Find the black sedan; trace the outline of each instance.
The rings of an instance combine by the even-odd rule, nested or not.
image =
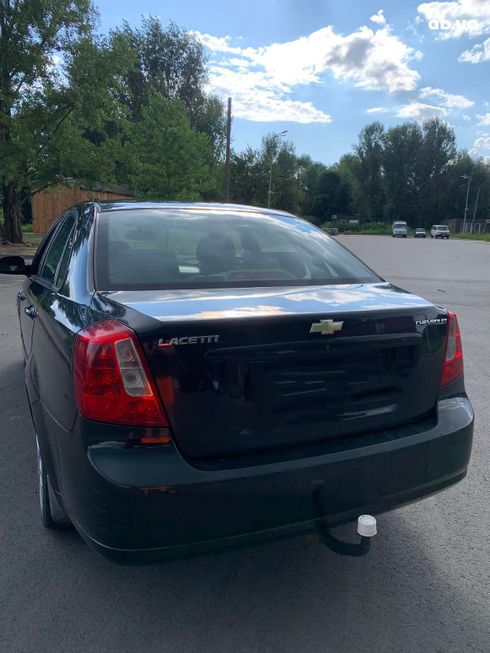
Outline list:
[[[320,528],[331,548],[337,548],[329,527],[369,513],[376,514],[440,491],[465,477],[471,449],[474,413],[465,392],[460,332],[455,315],[384,281],[338,243],[307,222],[283,212],[231,205],[160,203],[91,203],[67,210],[50,229],[30,266],[17,256],[0,260],[0,272],[27,275],[17,299],[25,361],[25,379],[37,443],[41,515],[46,528],[59,528],[71,523],[87,542],[110,559],[121,562],[150,561]],[[373,535],[373,520],[363,518],[358,531],[362,535]]]

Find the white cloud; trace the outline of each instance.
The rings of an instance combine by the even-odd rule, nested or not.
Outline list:
[[[490,150],[490,134],[488,133],[476,139],[474,143],[475,148],[482,149],[486,149]]]
[[[293,120],[303,122],[329,122],[331,117],[308,102],[302,102],[291,97],[296,87],[309,84],[327,84],[327,74],[342,82],[349,81],[360,88],[393,92],[414,90],[421,76],[410,66],[411,61],[420,58],[421,54],[408,46],[386,27],[374,29],[364,26],[346,36],[336,33],[331,25],[294,40],[255,48],[233,45],[231,36],[219,37],[198,32],[192,32],[213,54],[209,78],[209,87],[212,92],[222,95],[231,95],[234,99],[234,112],[236,116],[253,120]]]
[[[384,107],[373,107],[368,109],[367,109],[366,113],[370,114],[373,113],[384,113],[388,112],[388,109]]]
[[[370,20],[374,23],[381,25],[385,25],[386,23],[386,19],[384,15],[384,10],[381,8],[378,12],[370,17]]]
[[[477,113],[477,117],[479,120],[478,125],[489,126],[490,126],[490,113],[488,112],[482,115],[478,114]]]
[[[444,107],[448,109],[463,109],[468,108],[474,105],[474,101],[470,100],[462,95],[457,95],[446,93],[443,89],[431,87],[425,87],[420,90],[419,95],[420,99],[430,100],[439,102]]]
[[[230,95],[233,100],[233,114],[237,117],[259,122],[288,121],[306,124],[313,123],[329,123],[332,119],[330,115],[318,109],[310,102],[293,100],[288,96],[287,91],[282,84],[275,86],[265,73],[257,71],[231,69],[223,65],[214,65],[210,68],[210,89],[213,93],[223,96]]]
[[[463,36],[478,37],[490,30],[490,2],[486,0],[455,0],[443,2],[437,1],[418,4],[417,11],[425,20],[429,28],[441,39],[457,38]]]
[[[462,114],[462,116],[461,116],[464,121],[469,121],[471,120],[471,116],[467,114]]]
[[[412,102],[398,109],[396,115],[397,117],[406,118],[420,122],[422,122],[430,118],[437,117],[441,118],[447,116],[447,110],[443,107],[426,104],[418,102]]]
[[[458,59],[459,62],[467,63],[471,63],[475,64],[490,60],[490,38],[488,38],[480,44],[477,44],[470,49],[466,50],[462,52]]]

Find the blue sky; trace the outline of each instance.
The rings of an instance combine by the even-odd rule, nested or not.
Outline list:
[[[490,0],[460,0],[422,3],[403,0],[378,1],[364,0],[200,0],[158,1],[96,0],[103,32],[120,25],[124,19],[137,26],[143,13],[159,16],[164,24],[171,20],[195,33],[205,46],[209,59],[209,90],[225,100],[230,95],[233,99],[233,146],[239,150],[248,145],[259,146],[263,134],[288,130],[287,138],[295,145],[297,152],[327,163],[333,163],[352,148],[362,127],[372,120],[379,120],[388,126],[438,115],[455,127],[459,147],[490,160]]]

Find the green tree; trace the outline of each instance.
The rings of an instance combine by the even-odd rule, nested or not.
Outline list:
[[[355,153],[358,157],[359,163],[357,170],[358,180],[365,196],[367,208],[367,219],[371,221],[382,220],[384,212],[383,163],[383,150],[384,128],[382,124],[378,122],[374,122],[364,127],[360,134],[358,143],[355,147]]]
[[[446,197],[450,189],[451,170],[456,161],[456,146],[454,130],[446,123],[438,118],[434,118],[424,122],[422,127],[423,137],[417,163],[418,191],[417,195],[418,213],[421,223],[427,226],[445,218]]]
[[[362,186],[359,180],[361,176],[360,171],[360,162],[358,158],[355,154],[345,154],[340,159],[338,163],[334,166],[334,170],[339,174],[345,186],[347,187],[350,200],[346,212],[359,217],[367,215],[368,210],[366,197]]]
[[[3,239],[12,242],[22,242],[20,200],[19,193],[29,182],[29,176],[37,169],[50,141],[60,130],[74,109],[68,90],[56,66],[60,57],[69,57],[81,39],[91,32],[95,12],[89,0],[1,0],[0,5],[0,180],[4,218]]]
[[[419,184],[418,171],[418,158],[421,152],[423,139],[422,131],[417,123],[407,123],[389,129],[385,134],[383,140],[383,149],[382,162],[384,173],[384,186],[386,199],[385,212],[389,221],[397,220],[404,220],[415,228],[419,224],[418,205]]]
[[[66,119],[59,127],[56,133],[50,133],[37,157],[37,166],[33,167],[29,180],[33,193],[67,178],[77,178],[87,181],[112,183],[120,182],[127,173],[128,162],[126,158],[124,145],[128,138],[128,123],[126,107],[117,100],[121,74],[126,68],[130,51],[116,50],[104,40],[97,41],[90,37],[86,37],[78,43],[75,51],[67,60],[64,67],[64,73],[68,90],[66,96],[70,111]]]
[[[321,171],[317,178],[313,200],[312,211],[312,215],[317,218],[319,223],[329,220],[333,214],[344,214],[348,212],[350,197],[350,188],[342,179],[339,173],[331,169],[326,169]]]
[[[297,181],[296,176],[298,168],[298,160],[295,154],[293,144],[289,142],[285,142],[280,144],[279,150],[272,166],[272,189],[271,206],[291,212],[295,210],[297,198]]]
[[[142,19],[141,28],[135,28],[125,22],[121,28],[110,33],[114,48],[126,47],[130,49],[133,55],[123,77],[123,86],[119,97],[129,108],[133,121],[137,122],[141,118],[144,107],[148,104],[151,93],[156,91],[166,98],[180,100],[187,112],[192,127],[208,136],[216,159],[220,158],[223,152],[225,129],[224,107],[219,98],[206,94],[204,89],[207,78],[206,61],[202,45],[192,34],[171,22],[167,27],[163,26],[159,18],[152,16]]]
[[[212,179],[210,168],[212,161],[212,151],[207,137],[193,130],[183,105],[179,100],[166,98],[154,91],[150,95],[148,103],[142,110],[141,121],[132,124],[130,131],[130,141],[126,145],[125,150],[132,169],[130,177],[131,187],[140,195],[147,198],[171,200],[189,200],[200,199],[202,192],[209,190]]]
[[[267,199],[268,178],[269,168],[266,163],[259,150],[254,149],[246,146],[245,150],[239,153],[232,151],[230,162],[230,195],[234,202],[250,205],[266,205]]]

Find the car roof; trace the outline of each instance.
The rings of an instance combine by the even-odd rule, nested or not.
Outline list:
[[[113,201],[107,200],[105,201],[94,201],[93,204],[96,205],[99,211],[104,212],[122,210],[178,209],[180,210],[191,209],[197,209],[210,210],[252,212],[266,214],[273,214],[291,217],[297,217],[290,213],[282,210],[246,205],[227,203],[187,202],[173,202],[169,201],[163,202],[139,201]]]

